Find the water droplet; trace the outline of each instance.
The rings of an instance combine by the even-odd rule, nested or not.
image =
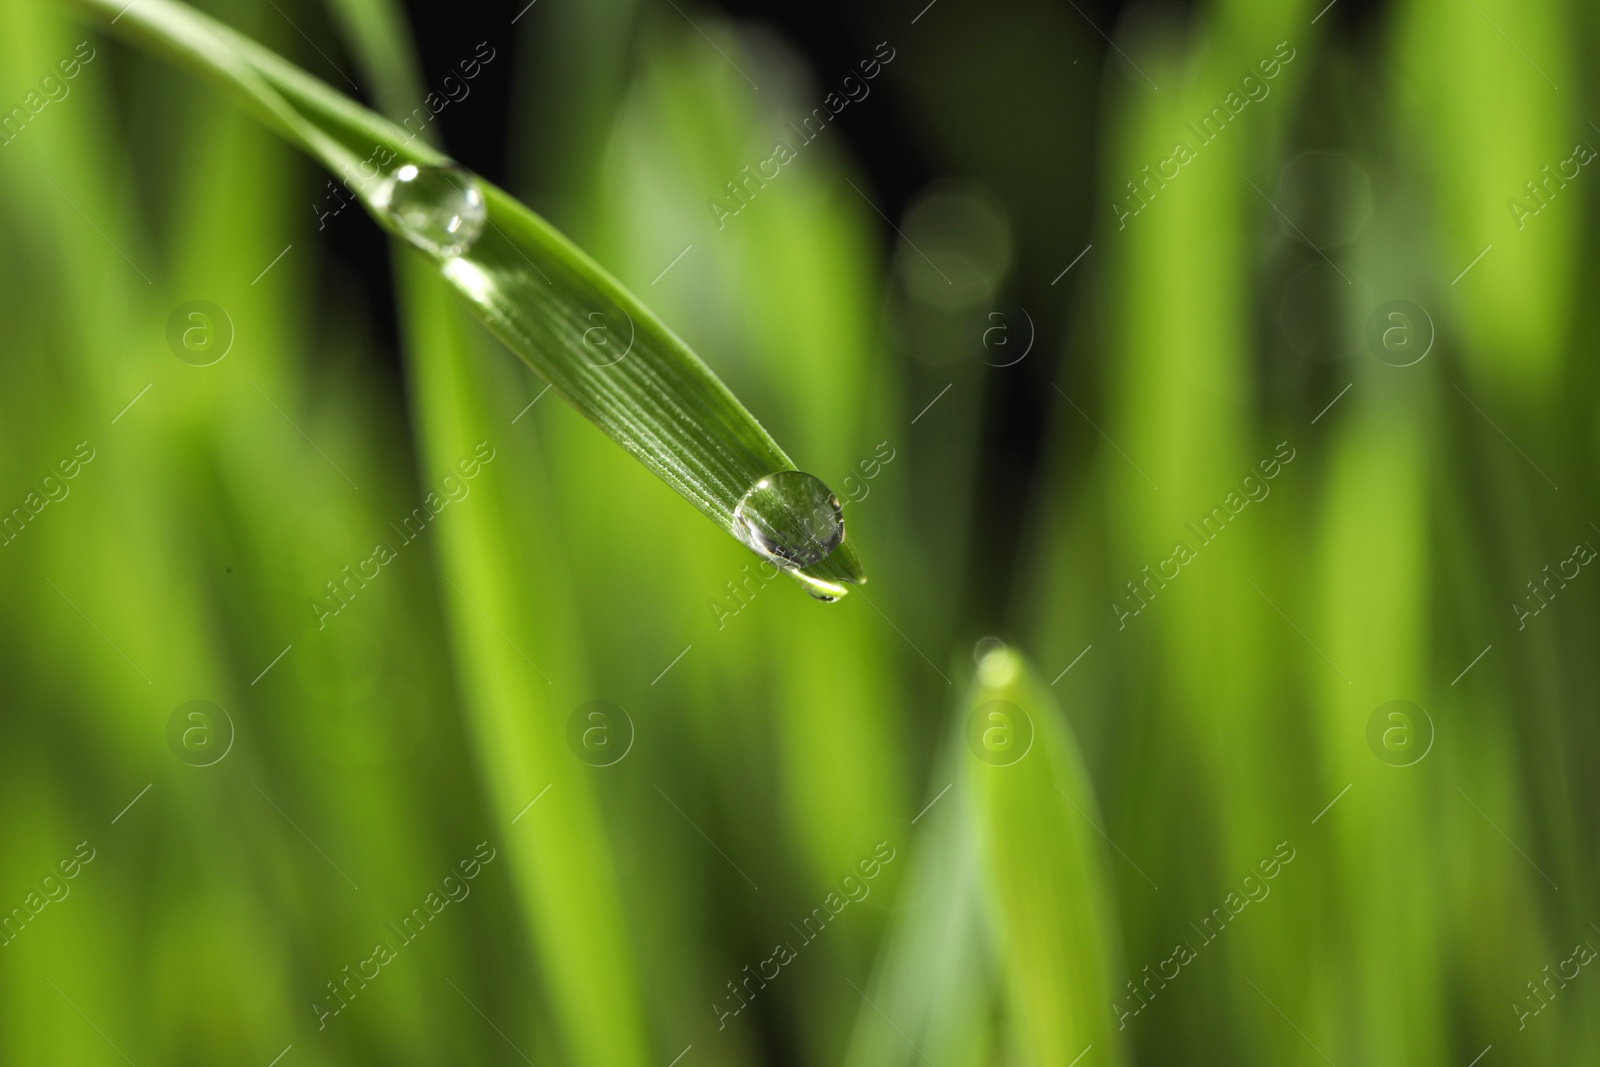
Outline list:
[[[485,199],[475,177],[464,169],[456,166],[420,166],[409,164],[399,167],[374,196],[374,206],[386,213],[405,237],[418,247],[437,256],[448,258],[463,255],[480,236],[486,221]]]
[[[1020,674],[1020,664],[1017,655],[1002,643],[986,650],[978,664],[978,680],[986,687],[996,689],[1007,687],[1017,680]]]
[[[799,584],[806,594],[816,600],[826,603],[835,603],[850,591],[846,585],[807,574],[802,570],[792,567],[783,567],[783,571]]]
[[[1003,640],[994,636],[985,636],[976,643],[973,654],[975,662],[981,664],[990,653],[1005,651],[1007,646]]]
[[[741,499],[734,512],[732,531],[739,540],[758,553],[789,568],[809,567],[825,559],[844,540],[845,532],[840,501],[820,479],[803,472],[790,470],[774,473],[758,481]]]

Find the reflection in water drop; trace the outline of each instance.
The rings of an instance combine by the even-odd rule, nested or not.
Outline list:
[[[448,258],[463,255],[480,236],[486,221],[485,199],[475,177],[463,168],[452,166],[420,166],[408,164],[399,168],[373,196],[375,206],[386,213],[405,237],[418,247],[437,256]]]
[[[731,529],[738,539],[756,552],[789,568],[809,567],[825,559],[843,541],[845,533],[840,501],[819,478],[799,471],[781,471],[763,478],[746,493],[735,509]]]
[[[798,583],[808,596],[823,603],[835,603],[849,592],[847,585],[806,574],[803,570],[790,567],[786,567],[782,570]]]

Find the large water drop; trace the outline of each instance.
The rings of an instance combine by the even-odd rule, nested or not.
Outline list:
[[[481,235],[487,216],[484,197],[475,177],[465,169],[455,166],[420,166],[408,164],[397,169],[374,196],[375,206],[385,212],[405,237],[418,247],[434,255],[445,258],[458,257],[465,253]]]
[[[820,479],[801,471],[781,471],[761,479],[742,497],[734,512],[731,530],[739,540],[758,553],[788,568],[809,567],[827,558],[844,539],[845,533],[841,506],[837,497]]]

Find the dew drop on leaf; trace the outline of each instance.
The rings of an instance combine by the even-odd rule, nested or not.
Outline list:
[[[736,506],[731,526],[733,534],[743,543],[761,555],[789,568],[809,567],[826,559],[845,538],[841,503],[827,485],[813,475],[793,470],[774,473],[763,478],[748,490]]]
[[[463,255],[481,235],[487,216],[484,197],[475,177],[465,169],[455,166],[422,166],[407,164],[395,171],[374,196],[374,205],[386,214],[402,234],[417,247],[436,256],[449,258]]]

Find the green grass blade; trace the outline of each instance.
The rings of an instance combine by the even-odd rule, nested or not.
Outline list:
[[[526,588],[541,586],[540,624],[576,631],[569,606],[547,582],[509,580],[530,556],[542,567],[565,569],[567,562],[507,499],[506,484],[521,486],[527,507],[526,456],[511,441],[500,440],[502,472],[479,480],[477,506],[434,543],[441,575],[451,591],[443,594],[466,724],[501,827],[520,916],[540,949],[535,958],[553,995],[534,1004],[514,1026],[531,1035],[546,1027],[557,1032],[556,1042],[587,1062],[646,1063],[644,1015],[606,835],[587,779],[559,772],[570,766],[539,740],[560,732],[559,705],[517,649],[534,649],[543,659],[552,646],[543,632],[532,632],[518,608]],[[401,253],[395,265],[400,314],[415,399],[412,407],[425,482],[502,431],[490,427],[495,375],[479,359],[479,335],[429,264]],[[403,15],[394,0],[329,0],[370,83],[390,114],[403,115],[408,100],[421,99],[417,69]],[[547,780],[554,791],[546,807],[554,811],[537,834],[518,835],[515,824],[531,793]],[[582,656],[569,649],[562,659],[570,671]],[[609,1004],[603,1018],[592,1009],[600,996]]]
[[[1047,690],[1034,679],[1019,655],[1002,647],[985,655],[962,713],[970,748],[987,756],[968,760],[966,787],[976,827],[1011,1041],[1019,1063],[1065,1066],[1092,1045],[1099,1064],[1115,1065],[1124,1061],[1111,1007],[1117,925],[1102,861],[1097,805],[1076,743]],[[969,724],[975,713],[981,718],[976,729]]]
[[[972,1067],[995,1062],[995,976],[990,965],[977,844],[964,793],[942,798],[936,784],[929,791],[931,797],[896,861],[909,867],[899,888],[895,913],[869,982],[865,982],[843,1067],[910,1067],[930,1061],[942,1067]],[[968,755],[957,730],[952,730],[929,782],[955,781]]]
[[[423,103],[425,91],[415,56],[414,42],[403,9],[391,0],[324,0],[324,5],[340,29],[341,37],[370,81],[374,95],[387,115],[398,118]]]
[[[567,678],[579,658],[571,625],[568,605],[550,579],[563,571],[547,531],[516,521],[527,496],[525,480],[504,467],[515,462],[516,449],[486,416],[486,396],[491,390],[482,360],[475,359],[471,324],[434,272],[408,257],[398,262],[408,366],[413,382],[423,465],[430,472],[447,472],[486,443],[502,469],[485,468],[473,491],[473,507],[462,509],[453,524],[441,525],[436,550],[447,590],[441,593],[452,636],[469,728],[496,813],[501,820],[521,912],[535,937],[554,1015],[571,1062],[640,1067],[650,1062],[639,989],[610,852],[590,780],[560,742]],[[564,685],[542,676],[535,660],[543,661]],[[534,608],[525,592],[540,589]],[[512,825],[526,811],[529,824]],[[527,806],[549,790],[532,812]]]
[[[737,502],[761,477],[796,465],[703,362],[631,293],[553,228],[503,190],[481,183],[489,211],[486,231],[466,254],[440,263],[443,271],[492,331],[587,418],[719,526],[728,531]],[[393,232],[400,232],[370,200],[380,183],[360,180],[362,164],[445,163],[444,157],[274,54],[174,0],[144,0],[123,12],[110,0],[72,0],[78,7],[111,21],[130,36],[229,86],[271,125],[337,173],[350,175],[373,217]],[[810,587],[835,596],[865,577],[857,552],[847,541],[828,558],[795,576]]]

